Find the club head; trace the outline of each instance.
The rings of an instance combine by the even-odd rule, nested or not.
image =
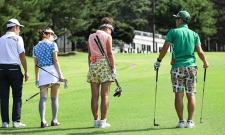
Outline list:
[[[154,126],[158,126],[160,125],[155,123],[155,117],[154,119],[154,123],[153,121]]]
[[[200,123],[203,123],[202,118],[200,118]]]
[[[118,88],[115,90],[115,94],[112,96],[116,97],[116,96],[120,97],[122,93],[122,88]]]
[[[68,87],[67,82],[68,84],[68,80],[66,79],[64,79],[64,89],[67,89]]]

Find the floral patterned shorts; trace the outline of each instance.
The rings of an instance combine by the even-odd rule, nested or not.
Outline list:
[[[180,67],[171,69],[171,80],[174,93],[175,92],[184,92],[185,89],[186,91],[186,93],[196,93],[196,89],[197,73],[197,67],[195,66],[189,66],[187,67]]]
[[[114,79],[113,79],[111,74],[112,74],[110,69],[109,68],[106,60],[102,60],[98,61],[98,60],[94,63],[90,63],[89,70],[87,77],[87,82],[90,82],[88,83],[94,82],[99,84],[109,81],[114,81]]]

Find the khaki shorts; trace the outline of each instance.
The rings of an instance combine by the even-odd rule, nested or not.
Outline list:
[[[180,67],[171,69],[171,79],[173,90],[173,92],[184,92],[185,89],[186,93],[195,93],[196,91],[197,72],[197,67],[195,66],[189,66],[187,67]]]
[[[109,81],[114,81],[114,79],[113,79],[111,74],[112,74],[110,69],[109,68],[106,60],[98,60],[94,63],[91,63],[89,69],[89,71],[87,77],[87,82],[91,83],[94,82],[99,84]]]

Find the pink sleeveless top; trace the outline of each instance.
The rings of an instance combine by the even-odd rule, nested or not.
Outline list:
[[[94,33],[90,35],[88,40],[90,53],[91,53],[90,60],[93,58],[100,59],[100,58],[104,58],[101,52],[96,44],[94,40],[94,38],[97,40],[96,36],[97,34],[102,44],[102,46],[107,56],[106,43],[107,45],[107,40],[110,36],[111,39],[111,35],[101,30],[97,30],[96,33]]]

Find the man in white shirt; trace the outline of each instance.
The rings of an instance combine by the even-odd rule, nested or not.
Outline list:
[[[8,128],[9,126],[9,101],[10,85],[12,89],[13,102],[12,115],[13,127],[17,128],[18,127],[23,127],[26,125],[20,122],[21,117],[22,95],[23,81],[23,77],[25,77],[25,82],[28,80],[29,76],[27,69],[27,64],[25,55],[24,44],[23,40],[21,36],[19,36],[20,31],[20,27],[21,28],[25,26],[21,25],[17,19],[10,19],[7,23],[7,30],[8,30],[5,35],[0,38],[0,89],[1,109],[2,127],[4,128]],[[22,64],[25,73],[23,76],[20,66]]]

